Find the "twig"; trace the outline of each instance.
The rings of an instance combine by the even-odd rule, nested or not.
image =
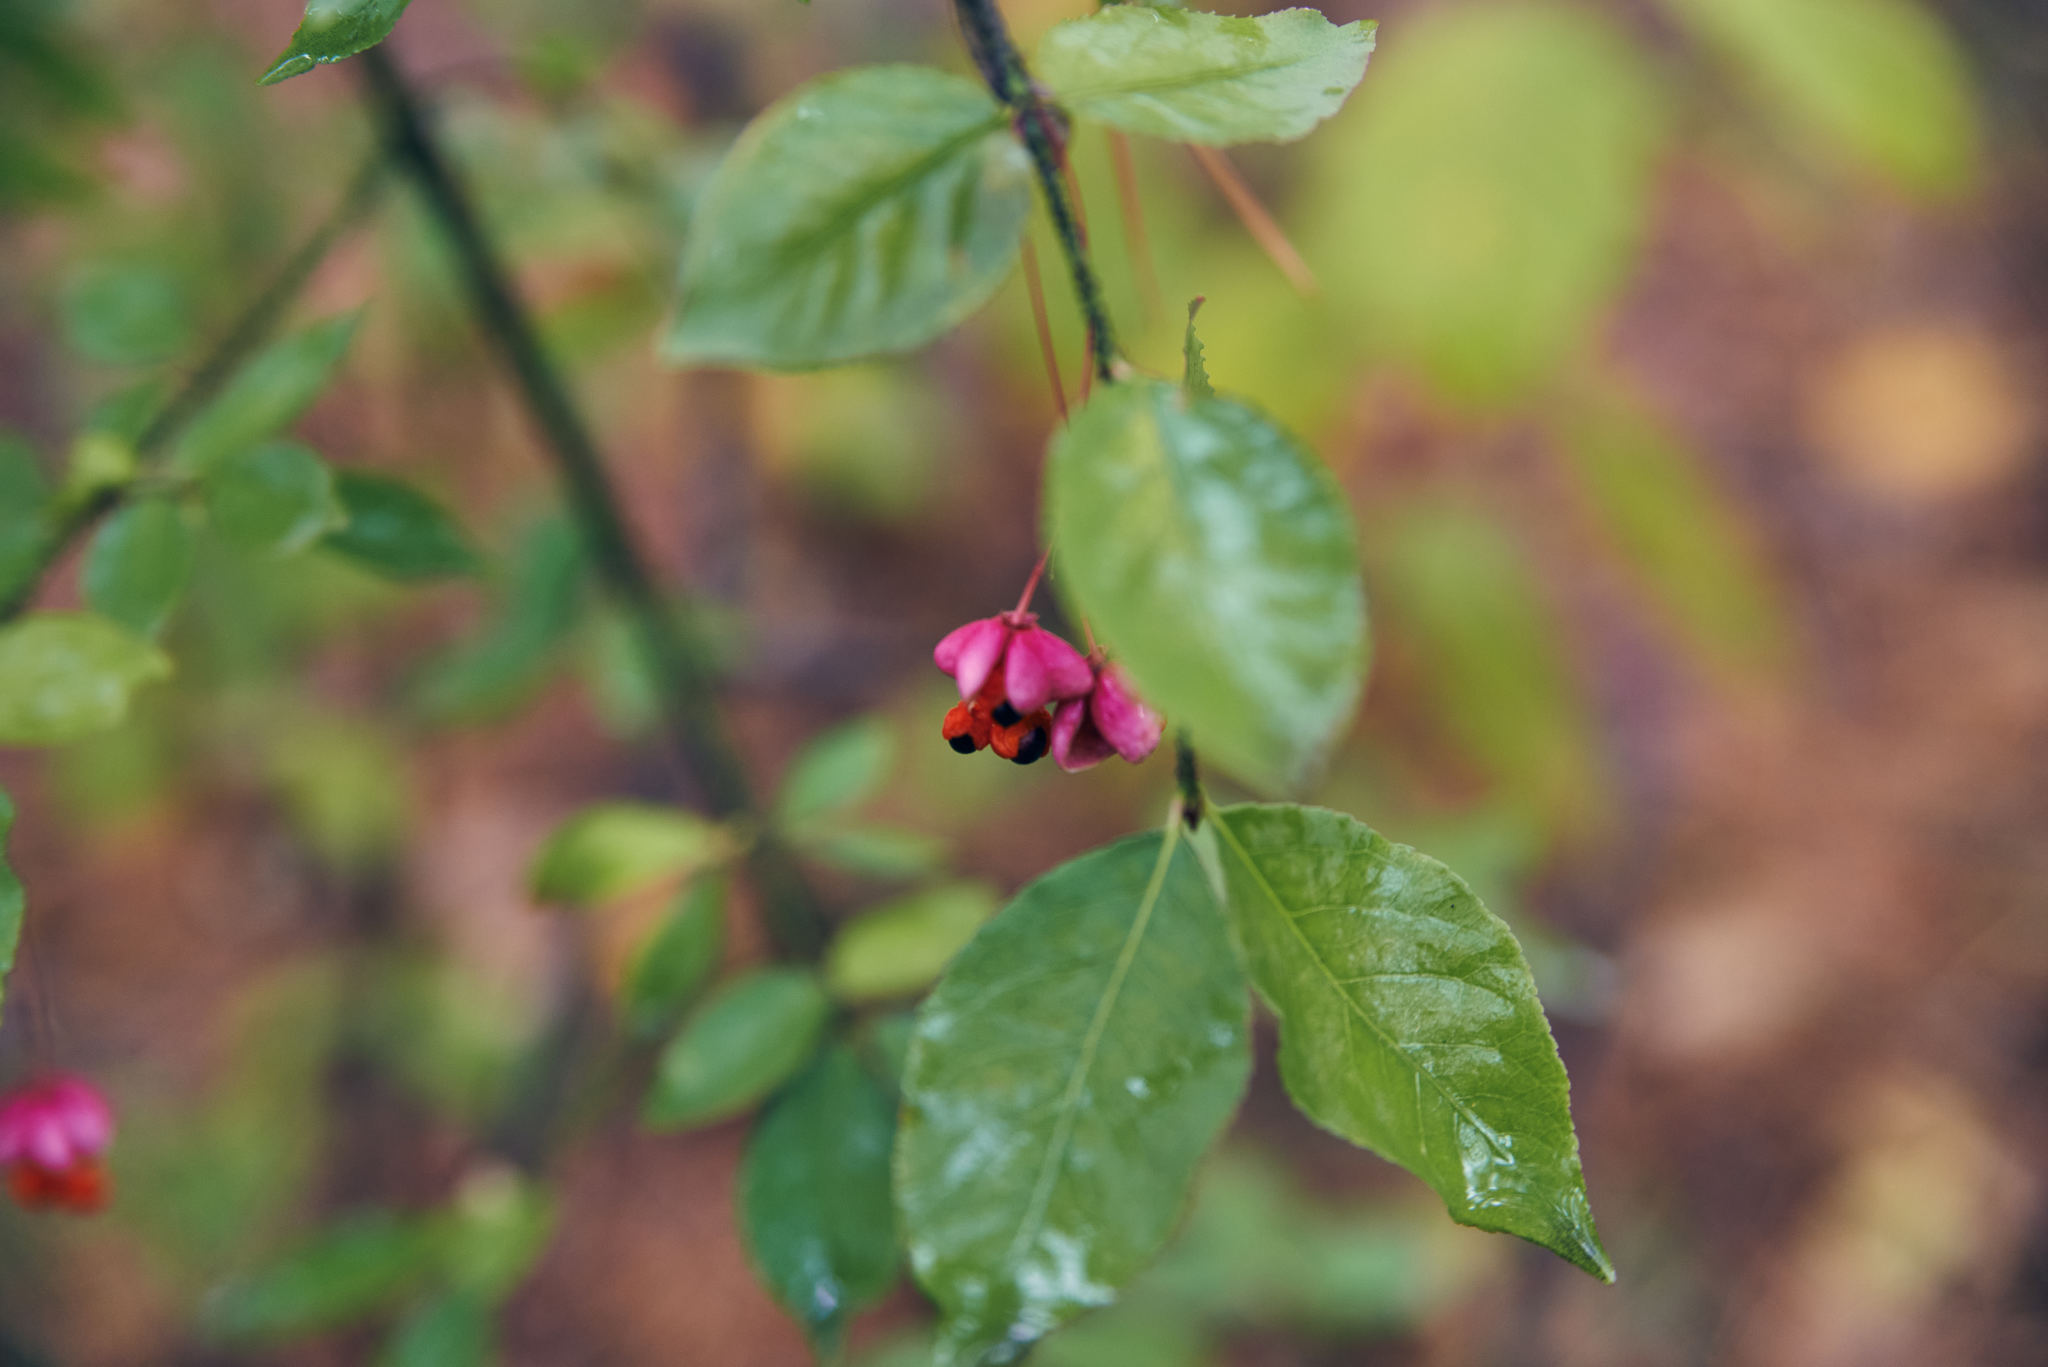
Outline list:
[[[969,51],[992,94],[1012,112],[1014,124],[1030,155],[1058,239],[1067,260],[1075,293],[1088,334],[1093,373],[1104,382],[1113,379],[1118,350],[1099,283],[1087,256],[1085,234],[1070,195],[1064,167],[1065,136],[1060,118],[1035,87],[994,0],[953,0]]]
[[[995,0],[953,0],[970,54],[992,93],[1012,111],[1017,129],[1030,151],[1061,247],[1067,258],[1077,300],[1086,323],[1093,375],[1106,383],[1114,383],[1119,357],[1103,298],[1088,256],[1086,238],[1066,197],[1064,138],[1057,134],[1061,118],[1040,95],[1012,39]],[[1197,755],[1185,731],[1176,734],[1176,771],[1181,794],[1183,819],[1191,830],[1198,825],[1204,810]]]
[[[1175,738],[1176,780],[1180,795],[1182,819],[1191,831],[1198,826],[1204,815],[1204,797],[1200,782],[1198,758],[1187,732],[1183,729],[1177,732]]]
[[[658,686],[665,729],[673,751],[699,780],[709,807],[719,816],[751,816],[756,809],[750,783],[715,704],[716,674],[709,652],[663,594],[625,521],[598,448],[482,226],[472,204],[441,152],[403,75],[380,46],[361,57],[369,95],[384,124],[393,156],[406,167],[452,245],[481,328],[507,366],[539,432],[602,581],[633,622]],[[771,935],[783,955],[813,958],[823,945],[827,926],[802,877],[780,844],[765,834],[753,844],[749,862]]]
[[[313,273],[348,232],[369,215],[385,188],[386,158],[380,149],[364,162],[333,212],[324,219],[146,426],[133,445],[138,464],[152,463],[182,432],[273,333]],[[126,496],[121,488],[106,488],[64,511],[59,522],[47,530],[35,572],[25,577],[12,595],[0,600],[0,623],[14,618],[30,603],[43,576],[96,521],[119,505]]]

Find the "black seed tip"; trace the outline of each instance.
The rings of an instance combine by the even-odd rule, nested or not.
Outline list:
[[[949,745],[956,752],[962,754],[973,754],[976,749],[972,733],[964,733],[948,738]]]
[[[1020,742],[1013,763],[1020,765],[1029,765],[1044,757],[1049,751],[1049,733],[1045,727],[1035,727]]]
[[[1021,714],[1007,699],[997,705],[990,715],[996,725],[1006,727],[1015,725],[1021,718]]]

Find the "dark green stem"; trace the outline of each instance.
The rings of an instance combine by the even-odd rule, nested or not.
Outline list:
[[[360,59],[394,157],[408,170],[453,247],[481,329],[507,366],[541,436],[602,582],[632,620],[656,680],[667,734],[677,754],[696,777],[714,814],[746,817],[756,810],[749,780],[723,725],[715,700],[716,676],[709,652],[667,601],[626,524],[595,441],[543,345],[468,197],[436,143],[413,93],[383,48],[374,48]],[[827,927],[802,878],[782,848],[766,836],[755,845],[749,866],[763,899],[768,928],[785,956],[815,957]]]
[[[1181,729],[1175,736],[1176,779],[1180,794],[1182,818],[1190,830],[1197,828],[1204,814],[1204,795],[1201,787],[1197,755],[1187,732]]]
[[[1112,380],[1117,348],[1100,285],[1093,270],[1076,208],[1069,198],[1064,173],[1066,136],[1060,116],[1037,89],[994,0],[953,0],[972,58],[992,94],[1011,111],[1017,132],[1028,150],[1072,278],[1075,294],[1088,331],[1095,374],[1105,382]]]
[[[285,262],[281,269],[146,426],[133,444],[138,465],[146,466],[160,456],[274,332],[313,273],[348,232],[369,215],[385,187],[386,159],[380,150],[370,155],[335,209]],[[0,623],[14,618],[27,606],[44,574],[104,515],[119,505],[127,495],[123,487],[107,487],[65,508],[45,534],[36,572],[25,577],[14,593],[0,601]]]

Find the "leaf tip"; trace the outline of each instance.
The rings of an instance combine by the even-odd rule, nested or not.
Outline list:
[[[258,86],[269,86],[311,71],[318,64],[316,59],[303,51],[287,50],[259,79]]]

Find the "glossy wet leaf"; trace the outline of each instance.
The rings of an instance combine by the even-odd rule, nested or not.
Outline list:
[[[615,899],[668,879],[686,877],[719,862],[732,852],[731,840],[724,828],[691,812],[671,807],[620,801],[593,805],[567,821],[548,839],[534,863],[529,883],[536,902],[587,907]]]
[[[419,582],[473,573],[481,562],[454,517],[437,502],[403,481],[344,469],[334,474],[334,494],[345,520],[321,539],[322,548],[342,555],[386,578],[402,582]]]
[[[302,551],[343,522],[345,515],[334,493],[332,473],[316,453],[297,442],[268,442],[224,457],[208,467],[202,482],[203,498],[212,527],[231,544],[251,554],[282,556]]]
[[[861,913],[839,930],[827,954],[824,971],[828,988],[838,1000],[854,1003],[880,1001],[913,994],[937,979],[950,961],[997,909],[997,897],[986,884],[958,883],[926,889]]]
[[[859,804],[875,792],[887,776],[895,756],[895,736],[886,720],[867,718],[834,729],[815,739],[799,755],[785,778],[777,798],[777,814],[783,823],[795,825]]]
[[[1665,0],[1665,7],[1742,76],[1791,126],[1905,189],[1932,198],[1951,198],[1970,187],[1977,170],[1983,134],[1971,74],[1958,42],[1935,11],[1916,0]]]
[[[896,1102],[845,1044],[829,1046],[769,1107],[750,1135],[739,1178],[740,1218],[750,1257],[769,1292],[828,1355],[841,1341],[851,1315],[882,1297],[896,1281],[898,1264],[890,1183],[890,1160],[896,1127]]]
[[[174,500],[166,497],[137,498],[116,511],[93,535],[82,571],[82,588],[88,607],[142,636],[158,634],[184,591],[194,561],[194,539],[184,512]]]
[[[712,995],[663,1051],[643,1109],[643,1121],[650,1129],[667,1130],[706,1125],[741,1114],[776,1090],[812,1058],[831,1008],[813,973],[793,968],[761,969],[728,982]]]
[[[720,875],[706,875],[693,880],[635,953],[628,968],[621,1006],[628,1030],[642,1038],[658,1035],[674,1025],[715,973],[723,957],[726,934],[727,881]]]
[[[1367,652],[1364,597],[1350,510],[1332,478],[1315,457],[1265,416],[1235,399],[1190,397],[1174,384],[1134,379],[1101,389],[1054,440],[1046,475],[1046,540],[1058,549],[1056,584],[1069,607],[1090,621],[1147,702],[1192,734],[1202,756],[1261,788],[1283,789],[1299,781],[1349,720],[1362,684]]]
[[[432,1221],[388,1211],[371,1211],[344,1217],[274,1263],[220,1287],[207,1304],[204,1320],[213,1336],[233,1341],[274,1342],[350,1324],[405,1299],[435,1266],[440,1247],[438,1231]]]
[[[1409,847],[1392,844],[1347,815],[1313,807],[1246,805],[1216,811],[1210,822],[1233,920],[1256,986],[1281,1020],[1281,1074],[1295,1103],[1316,1122],[1410,1170],[1437,1191],[1458,1223],[1519,1235],[1556,1252],[1604,1281],[1614,1279],[1588,1204],[1570,1112],[1568,1083],[1526,963],[1511,933],[1448,868]]]
[[[439,1295],[420,1303],[398,1323],[378,1360],[379,1367],[486,1367],[494,1361],[495,1324],[492,1310],[477,1296],[458,1292]]]
[[[411,0],[307,0],[303,19],[282,52],[260,79],[260,84],[269,85],[313,70],[318,65],[352,57],[379,43],[390,33]]]
[[[0,745],[58,745],[112,728],[125,717],[133,690],[171,675],[170,660],[150,642],[106,618],[86,613],[45,613],[32,616],[0,629]]]
[[[4,1003],[7,980],[13,969],[24,920],[26,902],[23,884],[8,861],[6,845],[11,833],[16,814],[11,796],[0,788],[0,1003]]]
[[[272,345],[243,367],[212,402],[193,420],[174,449],[173,462],[185,470],[202,473],[216,463],[277,435],[295,421],[328,386],[352,340],[361,314],[349,313],[317,323]]]
[[[913,349],[949,330],[986,300],[1010,269],[1031,204],[1028,162],[1004,115],[976,81],[915,65],[841,71],[803,87],[764,112],[747,127],[706,190],[685,246],[677,314],[666,341],[667,356],[678,362],[802,369]]]
[[[1302,243],[1339,317],[1378,355],[1414,366],[1451,397],[1477,404],[1499,404],[1538,386],[1576,356],[1631,273],[1646,225],[1656,161],[1668,123],[1664,98],[1643,56],[1603,13],[1582,7],[1530,2],[1508,6],[1438,6],[1412,17],[1360,96],[1355,116],[1316,141]]]
[[[1335,112],[1362,77],[1375,42],[1374,23],[1333,24],[1312,8],[1287,9],[1250,18],[1136,4],[1115,4],[1053,27],[1040,46],[1033,72],[1073,114],[1162,139],[1213,145],[1299,139]]]
[[[898,1210],[914,1273],[943,1312],[942,1364],[1014,1363],[1041,1337],[1088,1308],[1108,1303],[1154,1257],[1179,1220],[1197,1164],[1235,1109],[1250,1070],[1245,982],[1214,899],[1176,824],[1165,835],[1135,836],[1062,865],[1028,886],[962,951],[920,1011],[904,1081],[903,1125],[895,1158]]]
[[[10,433],[0,432],[0,603],[9,602],[27,590],[40,565],[43,546],[49,533],[50,487],[30,444]]]

